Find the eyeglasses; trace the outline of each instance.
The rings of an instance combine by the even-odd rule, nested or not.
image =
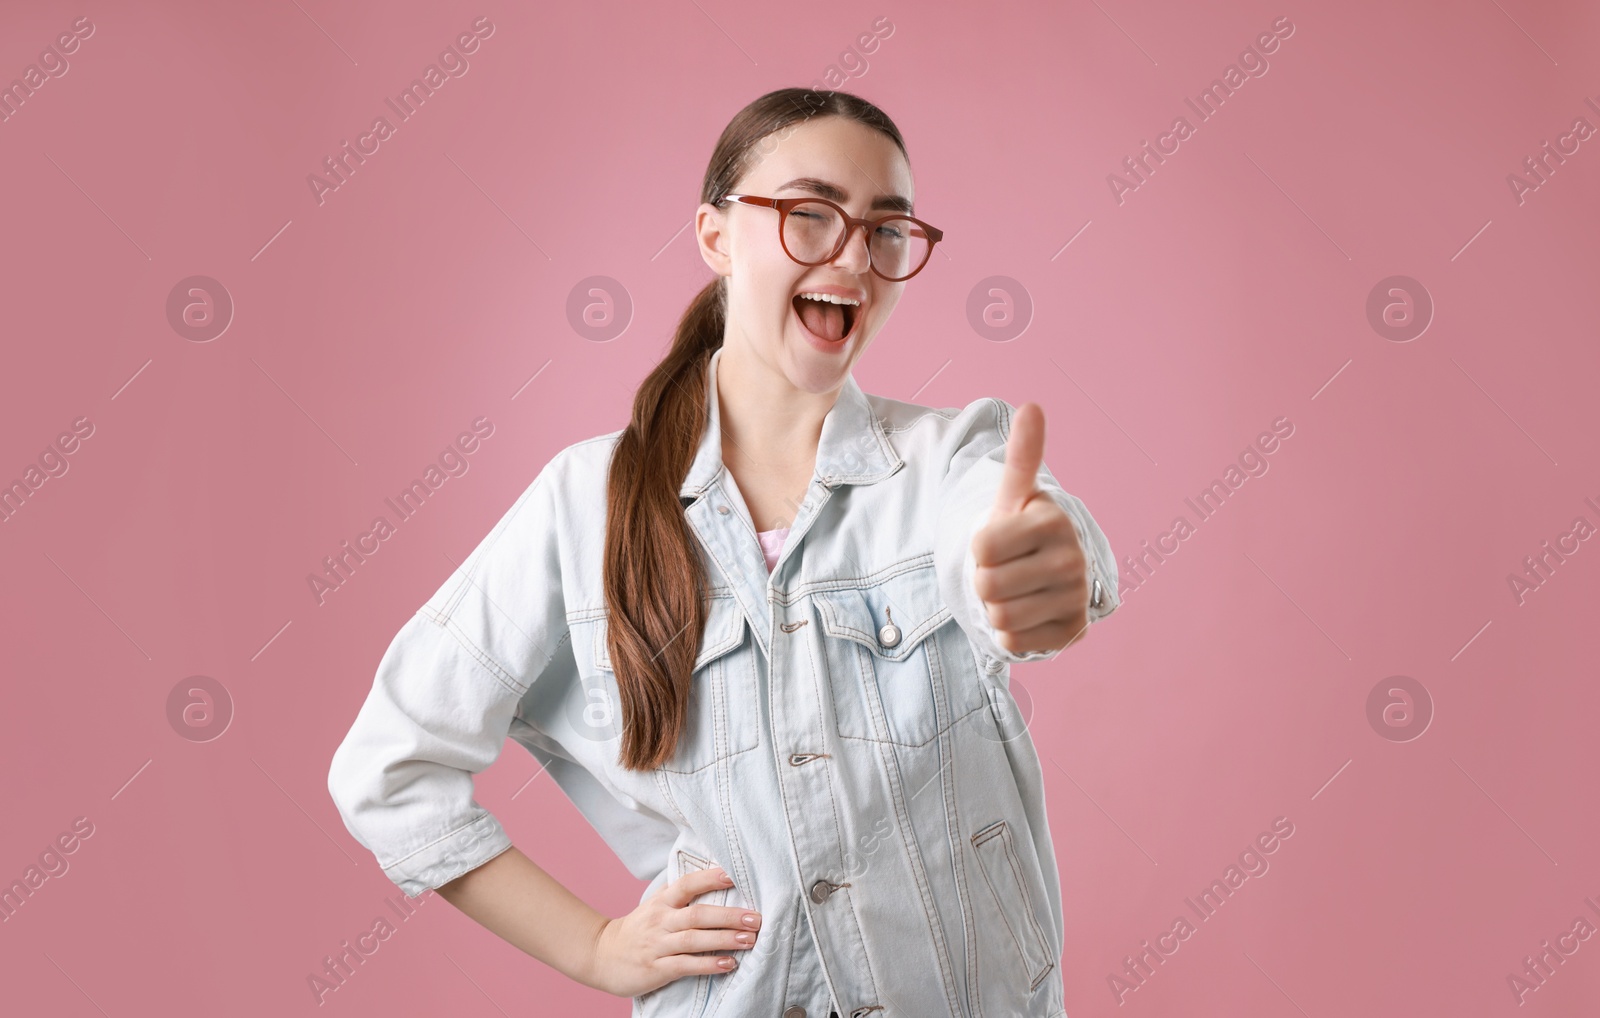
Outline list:
[[[883,279],[893,282],[909,279],[925,266],[934,244],[943,238],[942,231],[914,217],[895,215],[873,220],[852,217],[839,205],[822,198],[772,198],[729,193],[715,205],[729,200],[749,205],[776,208],[780,214],[778,225],[781,245],[791,259],[803,265],[812,266],[831,261],[844,249],[850,231],[859,224],[867,231],[869,269]]]

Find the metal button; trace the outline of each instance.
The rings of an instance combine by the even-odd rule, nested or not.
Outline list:
[[[782,1013],[782,1018],[806,1018],[806,1011],[802,1006],[794,1005],[786,1008]]]
[[[721,514],[727,514],[732,510],[726,505],[717,505],[717,511]]]
[[[818,880],[811,887],[809,895],[812,901],[819,904],[825,901],[834,889],[834,885],[825,880]]]
[[[901,630],[893,623],[891,611],[886,608],[886,615],[890,620],[878,631],[878,638],[881,645],[887,648],[892,648],[900,642]]]
[[[1103,591],[1100,579],[1096,578],[1093,581],[1090,602],[1091,607],[1098,608],[1102,607],[1103,601]]]

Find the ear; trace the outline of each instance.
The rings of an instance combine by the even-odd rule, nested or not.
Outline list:
[[[700,205],[695,216],[695,231],[700,252],[704,261],[717,275],[731,276],[731,255],[728,249],[727,219],[726,211],[707,202]]]

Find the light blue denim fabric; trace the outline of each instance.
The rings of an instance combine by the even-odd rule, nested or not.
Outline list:
[[[508,735],[537,759],[645,888],[643,897],[694,868],[721,865],[736,884],[698,899],[762,912],[759,940],[732,972],[682,978],[633,1000],[635,1018],[824,1018],[834,1006],[842,1018],[1052,1018],[1063,1015],[1063,912],[1039,758],[1009,690],[1009,663],[1056,657],[1003,651],[972,586],[971,537],[986,519],[1001,477],[1013,406],[994,398],[941,410],[863,393],[849,377],[822,426],[814,473],[778,563],[769,575],[746,504],[722,462],[715,375],[721,349],[709,361],[709,422],[680,494],[713,594],[696,662],[687,732],[669,764],[648,774],[621,769],[617,683],[608,657],[601,569],[609,456],[619,432],[579,442],[558,453],[454,574],[398,632],[380,661],[370,693],[332,762],[328,786],[349,830],[412,897],[475,868],[511,846],[501,823],[473,799],[472,775],[495,762]],[[1097,621],[1118,607],[1116,558],[1084,504],[1042,468],[1037,483],[1072,516],[1097,587],[1087,615]],[[538,860],[537,837],[520,846]]]

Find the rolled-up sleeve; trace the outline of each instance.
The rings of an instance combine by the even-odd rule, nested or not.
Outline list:
[[[497,760],[524,693],[545,675],[567,635],[561,580],[555,493],[557,473],[548,465],[441,587],[398,631],[380,660],[370,692],[330,764],[328,788],[351,835],[375,855],[385,874],[412,898],[472,870],[509,848],[512,842],[498,820],[474,800],[473,776]]]
[[[1066,648],[1018,654],[1003,648],[973,585],[976,563],[970,547],[973,538],[987,521],[1004,472],[1005,448],[1016,407],[1002,400],[989,397],[969,404],[955,420],[945,452],[949,465],[941,487],[935,550],[936,572],[941,595],[958,623],[984,655],[1009,663],[1050,660]],[[1096,579],[1100,586],[1100,604],[1089,604],[1087,617],[1090,624],[1112,613],[1119,605],[1117,563],[1107,538],[1082,501],[1062,488],[1048,468],[1042,464],[1036,480],[1040,489],[1054,499],[1071,518],[1086,560],[1091,599]]]

